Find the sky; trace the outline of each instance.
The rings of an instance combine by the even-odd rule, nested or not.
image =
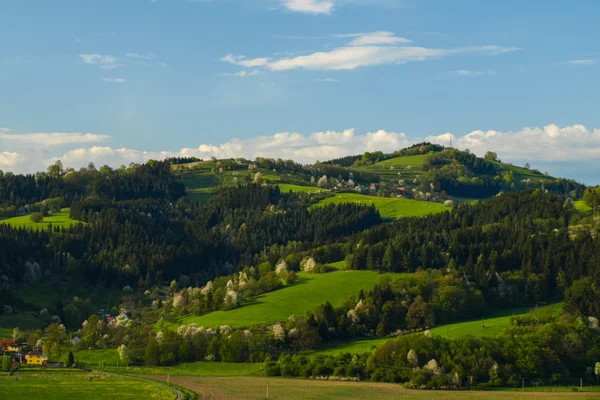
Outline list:
[[[377,150],[391,152],[424,140],[450,145],[482,155],[488,150],[496,151],[503,161],[521,164],[590,184],[600,184],[600,33],[598,1],[516,0],[105,0],[0,0],[0,170],[24,173],[39,171],[59,159],[67,166],[78,168],[91,163],[114,166],[173,156],[289,158],[306,163]]]

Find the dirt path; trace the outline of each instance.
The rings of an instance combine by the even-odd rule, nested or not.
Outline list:
[[[266,399],[268,389],[268,398],[281,400],[354,399],[390,400],[395,399],[415,400],[430,399],[457,400],[473,399],[478,400],[523,399],[532,398],[555,400],[566,398],[573,398],[590,400],[595,399],[600,400],[600,392],[577,393],[567,392],[526,392],[504,391],[423,391],[409,390],[398,385],[368,382],[349,382],[262,378],[258,377],[206,377],[181,376],[170,378],[171,382],[191,390],[198,394],[198,399],[222,400],[231,399],[248,399],[253,400]],[[166,381],[166,376],[139,376],[145,378]]]

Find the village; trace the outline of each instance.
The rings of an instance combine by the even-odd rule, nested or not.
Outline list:
[[[10,357],[11,366],[8,368],[12,369],[15,364],[34,366],[40,367],[41,366],[48,366],[49,355],[43,353],[37,348],[29,348],[28,344],[19,340],[0,340],[0,350],[4,357]],[[3,369],[7,369],[4,364],[3,362]]]

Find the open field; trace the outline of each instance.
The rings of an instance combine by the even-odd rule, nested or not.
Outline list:
[[[167,388],[145,381],[141,381],[125,377],[115,376],[99,373],[87,373],[77,372],[63,373],[59,371],[49,371],[47,372],[28,372],[9,377],[0,377],[0,398],[5,399],[19,399],[74,400],[84,399],[89,400],[103,400],[109,398],[120,399],[176,399],[175,394]]]
[[[439,203],[428,202],[402,198],[389,198],[350,193],[342,193],[322,200],[314,206],[323,206],[331,204],[352,203],[366,204],[364,205],[374,204],[379,211],[382,217],[386,219],[396,219],[401,217],[424,216],[429,214],[443,212],[451,208]]]
[[[229,325],[233,327],[246,327],[259,324],[272,323],[284,320],[293,314],[299,316],[304,315],[307,311],[328,301],[335,306],[338,306],[351,295],[358,295],[361,289],[368,290],[378,283],[382,276],[393,276],[398,274],[380,274],[369,271],[335,271],[324,274],[314,274],[299,272],[297,282],[278,290],[259,296],[252,301],[239,308],[229,311],[217,311],[201,316],[188,316],[178,320],[177,325],[194,323],[200,326],[216,328],[222,325]]]
[[[403,156],[394,158],[379,162],[373,165],[376,167],[381,166],[409,166],[417,168],[422,168],[426,158],[427,158],[427,154],[422,154],[418,155],[408,156]]]
[[[193,363],[185,363],[170,367],[131,366],[127,367],[115,367],[111,366],[106,368],[106,371],[120,374],[135,375],[158,375],[183,376],[220,377],[241,376],[264,376],[263,363],[239,363],[217,362],[195,362]]]
[[[375,400],[402,399],[413,400],[432,399],[462,400],[466,398],[480,400],[521,399],[529,398],[552,399],[568,398],[591,399],[598,399],[600,392],[580,393],[572,393],[567,391],[557,392],[540,392],[530,391],[526,392],[508,391],[427,391],[408,390],[399,385],[368,382],[349,382],[248,377],[247,377],[172,377],[171,382],[195,392],[199,395],[199,399],[266,399],[268,386],[268,399],[308,400],[319,399],[371,399]],[[166,376],[147,376],[153,379],[166,380]]]
[[[310,193],[314,193],[325,192],[325,190],[321,188],[313,186],[303,186],[299,185],[282,183],[278,183],[279,188],[282,193],[286,193],[290,191],[295,192]]]
[[[32,229],[46,229],[51,223],[53,227],[62,227],[66,228],[81,222],[71,219],[69,216],[69,209],[62,209],[60,212],[52,214],[44,218],[43,222],[39,223],[32,222],[29,215],[21,216],[0,220],[0,225],[5,223],[17,228],[22,227]]]
[[[534,310],[526,307],[522,307],[498,311],[496,315],[487,318],[444,325],[430,329],[431,335],[438,335],[447,338],[452,339],[469,335],[481,337],[495,337],[501,334],[504,329],[510,327],[510,317],[527,314],[534,314],[538,313],[543,314],[549,313],[559,315],[562,311],[563,303],[556,303],[546,306],[540,307]],[[395,340],[395,338],[380,338],[378,339],[366,339],[337,344],[318,350],[308,353],[311,354],[333,355],[343,353],[360,353],[369,352],[389,340]]]

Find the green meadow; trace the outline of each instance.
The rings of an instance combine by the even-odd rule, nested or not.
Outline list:
[[[426,154],[421,154],[419,155],[407,156],[403,156],[390,159],[376,163],[373,167],[386,166],[408,166],[416,168],[422,168],[426,159],[428,155]]]
[[[121,400],[148,399],[175,399],[176,395],[171,390],[148,381],[142,381],[120,376],[116,376],[100,373],[85,373],[75,372],[63,373],[59,371],[50,371],[46,372],[28,372],[8,377],[0,377],[0,394],[2,399],[35,399],[56,400],[77,400],[81,399],[92,400],[103,400],[107,398],[113,398]]]
[[[220,362],[196,362],[192,363],[185,363],[169,367],[159,366],[152,367],[150,366],[138,366],[118,367],[114,366],[106,367],[106,371],[122,374],[164,375],[177,376],[204,376],[208,377],[227,376],[260,376],[264,375],[264,371],[262,371],[263,363],[242,363]]]
[[[430,214],[442,212],[452,208],[439,203],[421,201],[403,198],[391,198],[371,196],[351,193],[341,193],[324,199],[313,206],[325,206],[330,204],[355,203],[368,205],[373,204],[377,208],[384,219],[397,219],[403,217],[424,216]]]
[[[43,222],[39,223],[33,222],[30,217],[30,215],[21,216],[0,220],[0,224],[8,224],[16,228],[41,229],[46,229],[50,224],[54,227],[68,228],[69,227],[80,222],[70,218],[69,213],[69,209],[62,209],[60,212],[52,214],[44,218]]]
[[[279,188],[282,193],[287,193],[290,191],[294,192],[309,193],[317,193],[326,192],[328,191],[321,188],[313,186],[304,186],[292,184],[282,183],[278,183]]]
[[[222,325],[229,325],[233,327],[246,327],[260,324],[273,323],[287,319],[291,315],[302,316],[308,311],[328,301],[335,306],[340,306],[348,297],[358,294],[361,290],[369,290],[377,284],[383,276],[398,276],[398,274],[380,274],[369,271],[335,271],[323,274],[314,274],[299,272],[297,282],[275,291],[258,296],[239,308],[228,311],[218,311],[200,316],[187,316],[178,320],[177,325],[194,323],[200,326],[216,328]]]

